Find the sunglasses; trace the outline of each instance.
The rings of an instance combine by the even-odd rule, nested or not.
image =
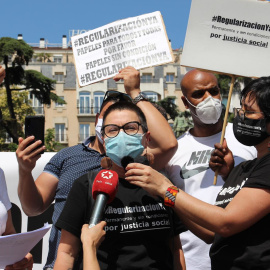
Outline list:
[[[107,102],[111,100],[119,101],[123,101],[132,102],[132,98],[128,95],[126,93],[122,93],[114,90],[110,90],[105,93],[104,97],[100,110],[101,111],[106,103]]]

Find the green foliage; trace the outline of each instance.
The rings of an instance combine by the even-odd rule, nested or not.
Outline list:
[[[177,115],[179,114],[179,110],[177,106],[174,102],[175,98],[176,97],[167,97],[157,102],[156,103],[160,106],[164,108],[167,113],[168,115],[169,113],[170,119],[174,120]]]
[[[7,131],[7,129],[13,129],[15,124],[16,125],[18,136],[24,136],[23,128],[25,120],[26,115],[34,115],[35,113],[28,100],[28,92],[26,91],[12,91],[12,101],[14,105],[14,111],[16,115],[16,123],[10,116],[10,114],[7,102],[7,95],[5,89],[0,89],[0,106],[2,114],[2,118],[0,128],[1,137],[6,137],[5,135]],[[1,140],[0,143],[1,145]]]
[[[46,151],[51,152],[55,152],[57,151],[57,147],[61,145],[59,142],[55,141],[55,129],[53,128],[49,128],[51,129],[47,129],[46,132],[45,137],[45,141]]]
[[[12,56],[12,64],[13,66],[18,65],[28,64],[29,60],[31,59],[33,55],[33,51],[32,47],[27,44],[24,40],[19,40],[8,37],[3,37],[1,38],[0,39],[0,62],[5,61],[5,57]]]
[[[56,95],[51,93],[54,88],[55,81],[48,78],[41,74],[41,73],[34,70],[24,70],[23,65],[27,65],[33,54],[33,49],[24,41],[2,36],[0,39],[0,62],[4,63],[6,71],[6,76],[3,84],[5,87],[7,99],[7,103],[5,107],[0,107],[0,115],[2,110],[8,108],[9,117],[6,116],[5,121],[0,122],[2,126],[13,139],[16,144],[18,142],[18,138],[22,132],[20,120],[21,117],[15,109],[19,105],[24,103],[14,104],[18,101],[15,101],[12,95],[12,91],[19,91],[30,90],[41,103],[46,104],[50,104],[52,100],[62,104],[66,103]],[[48,57],[50,56],[44,53],[43,57]]]
[[[51,102],[51,94],[50,96],[51,90],[55,89],[54,88],[53,85],[55,82],[55,80],[52,80],[48,78],[41,73],[37,71],[33,70],[26,70],[25,72],[25,76],[23,82],[25,86],[26,89],[32,89],[30,93],[34,94],[39,101],[44,104],[50,104]]]

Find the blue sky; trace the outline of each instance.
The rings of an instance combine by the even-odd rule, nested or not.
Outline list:
[[[62,43],[62,35],[69,37],[69,30],[76,29],[85,29],[90,30],[112,22],[118,20],[136,16],[156,11],[160,11],[163,17],[169,39],[171,39],[173,49],[183,47],[191,2],[191,0],[141,0],[133,1],[129,0],[125,1],[99,0],[95,1],[91,0],[65,0],[48,0],[44,1],[36,0],[6,0],[1,2],[1,20],[0,37],[7,36],[17,38],[17,34],[22,34],[25,41],[29,43],[38,43],[40,38],[44,38],[50,43]]]

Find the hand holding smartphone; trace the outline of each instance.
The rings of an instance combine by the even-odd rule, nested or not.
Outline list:
[[[28,137],[33,135],[35,137],[35,141],[31,142],[33,143],[36,141],[41,140],[42,142],[42,144],[37,147],[39,148],[44,145],[44,135],[45,117],[43,116],[26,116],[25,121],[25,137]],[[44,153],[44,151],[40,153]],[[33,151],[36,150],[35,148]]]

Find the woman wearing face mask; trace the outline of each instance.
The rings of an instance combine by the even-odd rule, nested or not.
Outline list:
[[[260,269],[270,269],[270,182],[269,178],[270,170],[270,77],[264,77],[253,81],[242,91],[241,106],[234,121],[234,134],[241,143],[255,146],[258,152],[257,158],[253,160],[244,162],[232,169],[217,197],[215,205],[205,203],[183,192],[164,180],[164,176],[155,171],[140,164],[129,164],[126,169],[126,180],[145,189],[152,195],[164,197],[165,202],[173,207],[175,211],[194,233],[208,243],[213,243],[210,253],[212,269],[225,270],[231,269],[235,270]],[[216,162],[220,165],[220,170],[224,175],[232,165],[228,163],[232,158],[231,153],[224,142],[223,148],[216,149]],[[212,156],[211,162],[215,163]]]
[[[106,154],[110,160],[110,170],[117,172],[119,179],[118,191],[114,200],[108,204],[105,210],[104,219],[108,223],[105,227],[106,235],[97,252],[98,261],[101,269],[118,269],[125,270],[158,269],[162,270],[185,269],[184,260],[179,237],[182,227],[171,209],[164,206],[159,198],[153,198],[144,190],[125,181],[125,169],[123,165],[123,159],[136,160],[142,154],[148,143],[150,134],[147,127],[146,119],[140,108],[132,103],[124,102],[117,102],[109,107],[103,117],[103,125],[101,131],[103,137]],[[77,259],[81,245],[80,238],[82,225],[89,222],[91,205],[88,199],[89,185],[87,177],[83,176],[75,181],[68,198],[64,209],[56,225],[63,230],[59,246],[55,269],[82,269],[81,258]]]

